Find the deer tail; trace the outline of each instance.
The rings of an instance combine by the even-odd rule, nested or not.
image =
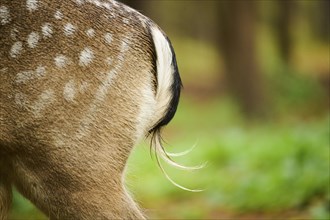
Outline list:
[[[172,180],[165,171],[162,165],[162,160],[169,164],[180,169],[187,170],[193,170],[202,168],[204,165],[189,167],[179,164],[172,160],[171,155],[173,154],[167,152],[164,148],[163,141],[161,134],[162,129],[169,123],[174,116],[176,112],[179,101],[182,84],[174,50],[170,41],[162,31],[157,27],[150,26],[151,35],[154,43],[156,67],[156,107],[155,114],[157,118],[152,128],[149,132],[151,139],[151,149],[154,151],[157,162],[162,171],[170,182],[182,189],[192,191],[200,191],[198,190],[193,190],[183,187]]]

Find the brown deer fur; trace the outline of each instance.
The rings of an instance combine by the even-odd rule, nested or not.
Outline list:
[[[156,127],[166,117],[168,105],[173,104],[176,110],[177,101],[171,100],[174,80],[170,77],[170,88],[166,88],[165,96],[171,97],[169,101],[165,101],[166,106],[158,109],[157,89],[162,83],[157,77],[157,53],[151,30],[159,30],[148,18],[120,3],[110,0],[96,0],[92,1],[76,0],[61,1],[45,0],[0,0],[0,185],[0,219],[5,219],[11,203],[11,191],[13,186],[48,216],[52,219],[141,219],[146,218],[127,193],[123,184],[123,175],[127,159],[134,145],[150,131],[160,130]],[[180,83],[179,77],[176,83]]]

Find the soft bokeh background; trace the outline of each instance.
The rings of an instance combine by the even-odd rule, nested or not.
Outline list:
[[[158,0],[125,0],[125,2],[150,17],[163,28],[170,38],[175,48],[184,88],[178,111],[174,119],[164,132],[164,139],[167,140],[166,149],[172,152],[184,151],[196,144],[195,149],[188,155],[173,159],[185,165],[197,165],[208,161],[207,166],[203,169],[193,172],[178,170],[164,164],[166,171],[173,180],[188,188],[205,190],[201,192],[190,192],[179,189],[168,181],[157,166],[156,160],[151,158],[147,141],[136,147],[130,159],[127,177],[127,186],[149,216],[153,219],[329,219],[329,85],[329,1],[266,1]],[[31,204],[14,192],[14,202],[10,219],[46,219]]]

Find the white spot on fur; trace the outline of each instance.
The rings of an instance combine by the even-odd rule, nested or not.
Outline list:
[[[61,68],[65,67],[68,63],[69,61],[67,57],[63,55],[59,55],[54,58],[55,64],[57,67]]]
[[[113,64],[111,63],[113,62],[111,57],[107,57],[105,60],[105,62],[109,65]]]
[[[99,7],[103,6],[102,5],[102,3],[98,0],[90,0],[87,2],[90,2]]]
[[[112,34],[110,33],[106,33],[104,36],[105,41],[108,45],[109,44],[112,42]]]
[[[116,2],[118,1],[112,1],[113,6],[117,8],[119,7],[118,3]]]
[[[103,2],[102,5],[103,7],[109,10],[111,9],[111,4],[108,2]]]
[[[76,4],[80,5],[79,6],[83,4],[83,0],[75,0]]]
[[[112,11],[108,12],[110,13],[104,14],[103,13],[103,17],[106,19],[111,21],[112,20],[116,18],[117,17],[115,13]]]
[[[10,12],[9,14],[9,9],[5,6],[1,6],[0,9],[0,22],[3,26],[4,25],[10,22],[11,21]]]
[[[38,66],[36,70],[35,69],[35,74],[36,78],[38,78],[44,76],[46,73],[46,68],[43,66]]]
[[[42,77],[43,76],[46,74],[46,68],[42,66],[38,66],[35,71],[25,71],[19,72],[16,76],[15,82],[18,83],[25,83],[26,81]]]
[[[16,41],[18,36],[19,32],[17,28],[13,28],[10,33],[10,36],[12,40]]]
[[[9,68],[2,68],[0,71],[0,73],[6,73],[8,69]]]
[[[73,35],[76,30],[76,28],[73,24],[69,23],[68,22],[65,26],[64,24],[64,33],[66,36],[70,36]]]
[[[82,51],[81,51],[79,59],[79,65],[82,66],[88,66],[92,61],[94,57],[93,51],[89,48],[87,47]]]
[[[75,84],[73,80],[70,80],[69,82],[65,84],[63,92],[64,99],[70,102],[73,101],[76,93]]]
[[[37,45],[40,38],[39,34],[36,32],[32,32],[28,35],[27,40],[28,46],[31,48],[35,48]]]
[[[37,11],[38,5],[38,0],[27,0],[26,3],[27,9],[31,12],[35,11],[36,9]]]
[[[128,19],[124,17],[123,19],[123,23],[128,25],[130,23],[129,19]]]
[[[22,52],[23,48],[23,43],[20,41],[18,41],[14,43],[11,48],[9,53],[11,57],[15,58]]]
[[[87,30],[86,33],[88,37],[93,38],[95,35],[95,30],[92,28],[91,28]]]
[[[15,93],[15,99],[14,97],[15,103],[16,105],[22,108],[23,107],[27,106],[29,102],[28,103],[28,98],[26,94],[21,93],[17,93],[16,95]]]
[[[61,11],[57,10],[54,15],[55,19],[60,20],[63,18],[63,15]]]
[[[126,39],[125,37],[123,41],[122,41],[120,53],[118,57],[118,60],[120,65],[124,62],[124,58],[123,54],[129,49],[128,42],[125,41],[129,39],[126,37]]]
[[[130,42],[130,36],[126,36],[123,40],[121,44],[120,52],[118,58],[119,61],[121,61],[119,64],[119,66],[120,64],[121,66],[124,61],[124,57],[126,52],[128,51]]]
[[[42,112],[46,109],[44,108],[48,107],[55,99],[54,91],[52,89],[48,89],[40,94],[38,98],[31,107],[33,113],[36,118],[38,118],[42,116]]]
[[[16,76],[16,83],[23,83],[33,78],[34,72],[35,71],[22,71],[24,72],[19,72]]]
[[[44,38],[48,38],[52,36],[53,32],[53,31],[52,27],[50,23],[46,23],[44,24],[43,24],[41,28],[42,32]]]

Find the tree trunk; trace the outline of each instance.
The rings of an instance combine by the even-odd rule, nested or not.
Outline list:
[[[330,31],[330,2],[327,0],[322,0],[316,3],[318,3],[318,9],[320,9],[316,12],[319,13],[315,20],[315,28],[319,39],[326,43],[330,42],[329,41]]]
[[[294,1],[288,0],[290,1],[279,1],[277,2],[279,7],[279,13],[277,17],[277,33],[279,46],[280,54],[281,58],[288,64],[290,63],[290,59],[292,51],[292,42],[290,30],[292,27],[292,22],[293,14],[295,6],[295,1]]]
[[[238,100],[244,113],[249,117],[258,117],[264,115],[265,111],[265,104],[263,83],[256,57],[256,20],[255,1],[238,1],[219,1],[221,26],[220,31],[220,43],[224,58],[226,69],[226,77],[230,87],[234,95]]]

